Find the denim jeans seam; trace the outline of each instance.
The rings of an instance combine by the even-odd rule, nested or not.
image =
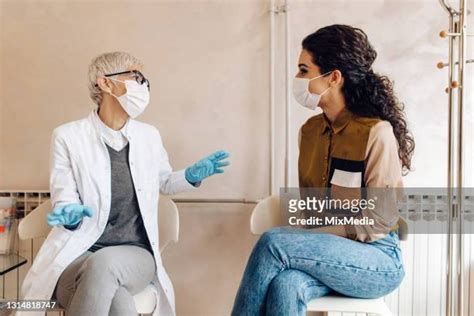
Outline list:
[[[280,272],[281,272],[287,268],[290,268],[291,264],[290,263],[291,258],[285,253],[279,251],[278,247],[275,247],[271,245],[270,244],[267,248],[269,252],[275,260],[281,264]]]
[[[389,256],[395,265],[396,266],[397,266],[399,270],[403,265],[403,263],[400,257],[397,252],[397,248],[401,253],[401,249],[399,247],[391,246],[387,246],[393,251],[392,253],[396,256],[394,257],[392,256],[387,253],[380,248],[378,247],[374,247],[376,248],[383,253]]]
[[[301,286],[302,291],[301,292],[301,296],[302,296],[301,298],[299,294],[298,297],[298,298],[302,304],[306,304],[306,292],[310,287],[319,285],[319,281],[315,280],[311,280],[304,282]]]
[[[299,257],[295,257],[290,260],[302,260],[320,263],[331,265],[338,267],[353,269],[377,273],[392,273],[397,274],[401,272],[401,269],[387,270],[376,270],[365,268],[358,267],[354,266],[350,266],[345,264],[341,264],[334,262],[330,262],[322,260],[316,260],[307,258]]]

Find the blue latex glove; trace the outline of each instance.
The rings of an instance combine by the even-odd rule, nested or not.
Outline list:
[[[63,225],[67,228],[73,228],[78,225],[84,216],[92,217],[93,213],[92,209],[90,207],[79,204],[70,204],[62,206],[56,207],[52,212],[47,215],[47,221],[48,225],[52,226],[59,225]]]
[[[218,173],[222,173],[225,171],[221,168],[230,164],[227,160],[223,161],[223,159],[229,157],[229,153],[225,151],[220,150],[201,160],[189,167],[185,171],[185,176],[187,181],[193,184],[197,183],[210,176]]]

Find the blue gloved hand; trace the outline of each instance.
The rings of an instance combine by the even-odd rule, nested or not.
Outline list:
[[[79,224],[81,220],[84,216],[92,217],[94,211],[90,207],[79,204],[70,204],[57,207],[50,213],[47,216],[47,221],[48,225],[53,226],[58,225],[71,226],[75,226]]]
[[[229,161],[223,161],[223,159],[229,157],[229,153],[225,151],[220,150],[201,160],[189,167],[185,171],[185,176],[187,181],[193,184],[199,182],[208,177],[214,174],[219,173],[223,173],[224,171],[222,167],[229,165]]]

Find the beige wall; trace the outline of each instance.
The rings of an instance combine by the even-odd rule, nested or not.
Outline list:
[[[150,78],[152,102],[140,120],[156,125],[160,129],[174,168],[182,168],[217,149],[228,149],[232,155],[232,165],[226,174],[207,182],[194,196],[218,197],[257,198],[267,193],[268,169],[268,54],[267,5],[263,2],[147,2],[84,2],[14,1],[3,2],[2,37],[3,46],[2,77],[6,79],[1,101],[4,118],[2,150],[2,165],[8,167],[0,176],[0,188],[47,189],[48,172],[47,167],[49,140],[52,129],[62,123],[81,118],[87,114],[93,105],[86,88],[87,68],[90,59],[102,52],[116,50],[129,51],[144,61],[146,75]],[[256,174],[260,175],[249,183],[244,180]]]

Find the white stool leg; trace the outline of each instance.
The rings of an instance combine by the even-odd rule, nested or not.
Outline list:
[[[385,312],[384,310],[381,314],[380,312],[380,316],[393,316],[392,312],[390,311],[388,307],[386,307]]]

